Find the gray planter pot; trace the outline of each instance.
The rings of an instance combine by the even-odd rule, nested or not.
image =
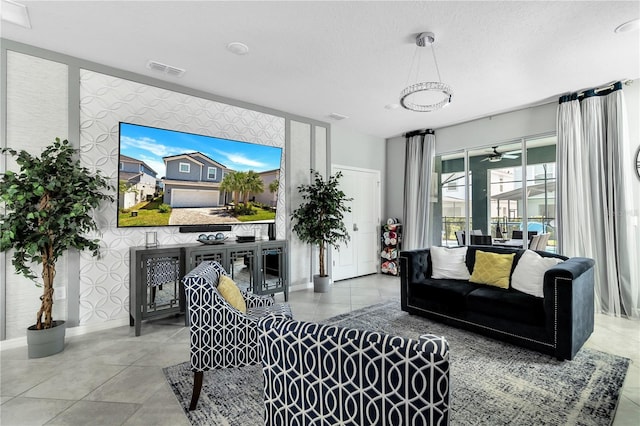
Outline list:
[[[28,358],[37,358],[46,357],[60,352],[64,350],[66,326],[65,321],[53,321],[53,327],[49,329],[39,330],[35,330],[35,325],[31,326],[27,329]]]
[[[313,277],[314,287],[314,292],[323,293],[329,292],[331,280],[329,276],[323,277],[322,277],[318,275],[314,275]]]

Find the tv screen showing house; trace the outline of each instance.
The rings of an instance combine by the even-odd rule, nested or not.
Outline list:
[[[118,227],[178,226],[201,225],[230,225],[244,223],[275,223],[278,189],[283,148],[121,122],[119,126]]]

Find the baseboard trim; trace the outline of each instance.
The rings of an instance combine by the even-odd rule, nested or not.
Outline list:
[[[65,337],[73,337],[127,325],[129,324],[129,317],[107,321],[102,323],[82,325],[75,327],[67,328]],[[8,350],[27,346],[26,336],[16,338],[0,341],[0,351]],[[289,287],[289,292],[304,291],[313,288],[313,282],[308,282],[295,285]]]
[[[304,283],[295,285],[289,287],[289,292],[302,291],[313,288],[313,283],[311,282],[306,282],[308,283]]]
[[[122,318],[101,323],[82,325],[66,329],[65,338],[83,335],[95,332],[123,326],[129,325],[129,318]],[[0,341],[0,351],[8,350],[27,346],[27,341],[26,336]]]

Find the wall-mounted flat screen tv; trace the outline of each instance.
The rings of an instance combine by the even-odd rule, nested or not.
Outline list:
[[[283,148],[120,122],[119,129],[118,216],[117,227],[123,227],[229,225],[247,223],[275,223],[282,152]]]

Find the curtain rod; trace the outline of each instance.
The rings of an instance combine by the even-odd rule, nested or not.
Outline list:
[[[431,134],[435,134],[433,129],[420,129],[422,130],[417,130],[405,133],[403,136],[408,138],[410,137],[422,135]]]
[[[623,84],[628,85],[633,81],[631,80],[622,80],[614,82],[613,82],[605,86],[596,88],[583,90],[578,92],[577,94],[578,96],[582,96],[591,90],[592,90],[596,93],[604,91],[613,89],[615,88],[617,84]]]
[[[559,104],[571,101],[580,101],[594,96],[598,96],[607,95],[618,90],[622,90],[623,81],[617,81],[602,87],[584,90],[577,92],[573,92],[559,97]],[[626,80],[623,82],[627,85],[632,80]]]
[[[625,84],[623,85],[629,86],[633,84],[633,80],[629,79],[625,79],[623,80],[615,81],[604,86],[588,89],[584,89],[561,96],[560,99],[564,99],[565,97],[577,99],[583,97],[590,92],[597,94],[604,91],[615,89],[616,85],[620,85]]]

